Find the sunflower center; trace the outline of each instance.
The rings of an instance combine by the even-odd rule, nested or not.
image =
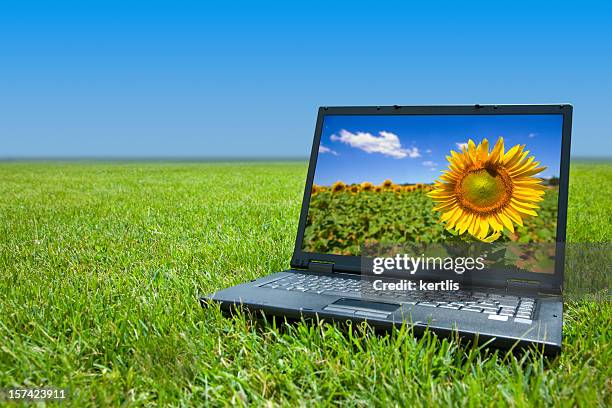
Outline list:
[[[511,192],[509,182],[506,176],[496,169],[484,168],[469,173],[462,179],[458,186],[460,191],[461,200],[465,207],[478,212],[486,212],[496,210],[505,204]]]

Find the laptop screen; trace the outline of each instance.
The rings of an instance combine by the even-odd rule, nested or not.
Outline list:
[[[496,243],[554,243],[556,239],[559,183],[563,118],[562,114],[502,115],[328,115],[324,117],[302,248],[304,252],[359,256],[365,243],[441,243],[453,241]]]

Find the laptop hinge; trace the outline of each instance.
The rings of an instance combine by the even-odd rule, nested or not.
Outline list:
[[[309,261],[308,264],[308,268],[306,268],[310,271],[317,272],[324,272],[331,273],[333,272],[334,264],[331,262],[313,261]]]

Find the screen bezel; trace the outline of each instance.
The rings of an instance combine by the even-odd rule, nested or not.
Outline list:
[[[565,253],[567,205],[569,173],[571,126],[573,107],[568,104],[558,104],[554,105],[479,105],[457,106],[403,106],[369,107],[319,107],[303,199],[294,251],[290,265],[295,268],[306,268],[311,261],[334,263],[334,271],[359,274],[361,270],[361,256],[353,256],[306,252],[302,250],[303,241],[317,161],[324,120],[326,116],[337,115],[530,115],[559,114],[563,116],[559,181],[558,213],[557,224],[555,269],[553,274],[530,272],[485,269],[480,271],[467,272],[462,275],[452,274],[457,280],[467,282],[475,286],[503,287],[511,279],[538,281],[541,288],[560,292],[562,284]],[[418,277],[435,279],[450,276],[430,271],[419,271]]]

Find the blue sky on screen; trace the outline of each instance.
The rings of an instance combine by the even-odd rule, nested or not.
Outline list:
[[[546,178],[559,175],[562,126],[562,115],[446,115],[348,116],[326,116],[323,127],[314,183],[321,185],[330,185],[339,180],[348,184],[369,181],[378,185],[387,178],[398,184],[407,183],[432,183],[448,165],[446,157],[451,150],[459,151],[461,143],[465,143],[471,138],[476,143],[487,137],[491,146],[502,136],[507,150],[516,144],[525,144],[530,153],[547,169],[539,175]]]

